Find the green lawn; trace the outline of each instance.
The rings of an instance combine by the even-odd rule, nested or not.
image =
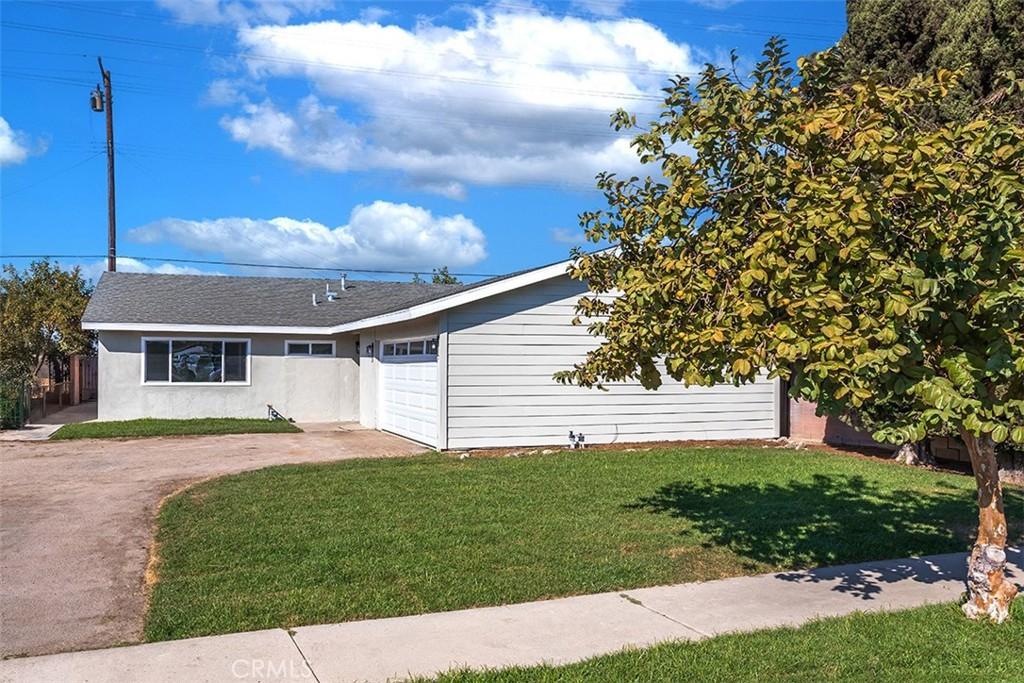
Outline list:
[[[178,435],[199,435],[265,433],[294,433],[302,431],[293,424],[282,420],[219,418],[204,418],[200,419],[142,419],[123,421],[98,421],[69,424],[60,427],[50,438],[56,440],[91,438],[143,437]]]
[[[146,625],[146,638],[156,640],[274,627],[420,613],[796,568],[964,550],[972,537],[977,515],[973,479],[823,452],[754,447],[698,448],[636,452],[586,451],[522,457],[460,459],[444,455],[275,467],[207,482],[169,500],[159,515],[157,537],[160,558]],[[1021,536],[1022,491],[1007,492],[1014,540]]]
[[[1024,661],[1020,646],[1024,641],[1024,600],[1016,601],[1013,620],[999,626],[966,620],[957,606],[945,604],[886,614],[858,614],[813,622],[798,629],[788,628],[725,636],[697,643],[670,644],[606,656],[563,667],[529,667],[478,673],[462,672],[440,677],[444,683],[496,683],[618,681],[717,683],[771,682],[816,683],[823,681],[925,683],[961,681],[1024,681]]]

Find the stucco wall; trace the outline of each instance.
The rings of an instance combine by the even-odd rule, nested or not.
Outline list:
[[[356,336],[341,335],[331,338],[336,344],[336,357],[285,357],[284,349],[285,335],[173,335],[139,332],[100,332],[99,337],[98,414],[100,420],[132,419],[145,417],[164,418],[225,417],[266,417],[268,402],[286,416],[299,421],[346,421],[359,419],[359,361],[356,351]],[[230,385],[146,385],[141,382],[141,340],[142,336],[189,338],[213,337],[251,339],[250,385],[246,386]]]

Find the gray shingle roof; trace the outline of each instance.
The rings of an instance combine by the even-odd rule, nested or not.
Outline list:
[[[340,280],[294,278],[183,275],[107,272],[101,276],[85,312],[83,323],[128,323],[236,325],[323,327],[338,325],[420,304],[469,288],[474,285],[444,285],[358,280],[348,280],[345,292],[341,290]],[[326,302],[324,295],[327,282],[338,296],[334,302]],[[315,291],[321,304],[312,306],[312,295]]]

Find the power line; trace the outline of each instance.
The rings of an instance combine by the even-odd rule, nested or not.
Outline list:
[[[480,86],[513,89],[520,89],[524,84],[481,78],[470,78],[446,76],[441,74],[348,65],[328,64],[318,61],[266,56],[257,54],[219,50],[175,43],[59,28],[18,22],[2,21],[0,25],[12,29],[38,32],[55,35],[102,40],[146,47],[216,55],[279,64],[375,75],[390,75]],[[585,96],[641,101],[661,102],[664,98],[658,95],[597,90],[582,88],[574,88],[534,83],[525,85],[547,90]]]
[[[53,75],[22,73],[6,69],[2,72],[7,77],[79,87],[85,87],[81,81],[72,78]],[[149,86],[132,83],[121,87],[122,92],[126,90],[132,93],[151,96],[194,95],[195,90],[173,89],[162,86]],[[408,95],[408,89],[374,84],[351,83],[346,86],[348,92],[356,91],[374,94],[381,92],[396,92]],[[446,92],[438,98],[438,104],[443,104],[455,100],[470,102],[479,102],[492,105],[497,102],[491,98]],[[587,107],[578,105],[558,107],[557,111],[595,113],[607,116],[611,114],[612,108]],[[659,116],[659,112],[643,111],[634,111],[638,118],[655,119]],[[142,80],[147,77],[126,73],[125,77]],[[73,56],[94,58],[94,56],[76,52]],[[115,64],[124,58],[112,57],[108,61]],[[450,117],[439,116],[435,120],[449,121]],[[62,73],[60,69],[52,68],[51,73]],[[384,111],[384,107],[373,107],[374,111]],[[159,66],[177,66],[164,63]],[[343,98],[352,101],[358,101],[354,98]],[[538,124],[537,128],[549,129]]]
[[[432,275],[433,271],[418,271],[350,268],[334,266],[320,267],[229,261],[157,257],[152,256],[122,255],[117,258],[131,259],[140,261],[228,266],[295,270],[321,272],[326,271],[340,271],[354,273],[406,275]],[[0,256],[5,259],[105,259],[107,254],[10,254]],[[451,272],[452,276],[482,278],[497,277],[504,274],[492,273],[475,273]]]
[[[112,9],[54,2],[40,2],[40,4],[71,11],[86,12],[126,19],[153,21],[166,25],[173,24],[191,27],[199,26],[221,33],[236,36],[241,31],[236,27],[227,27],[220,23],[180,20],[165,16],[135,12],[127,14]],[[507,56],[483,53],[474,56],[492,62],[506,62],[534,66],[546,66],[623,73],[659,75],[666,77],[677,75],[699,75],[699,72],[686,72],[681,74],[650,68],[631,68],[618,65],[568,62],[562,63],[538,63]],[[689,28],[694,28],[717,32],[767,36],[779,33],[765,29],[758,31],[718,24],[695,24],[678,20],[672,23]],[[550,15],[539,12],[537,6],[518,4],[511,2],[496,2],[494,8],[515,11],[522,10],[523,14],[532,13],[541,17],[572,18],[591,21],[593,17],[565,12]],[[756,17],[729,14],[729,19],[767,19],[786,23],[822,25],[828,24],[845,26],[845,22],[837,22],[833,20],[812,20],[763,15]],[[388,47],[389,51],[411,54],[430,54],[439,55],[452,53],[443,53],[439,50]],[[835,40],[836,36],[788,33],[792,37],[810,39]],[[345,44],[380,48],[379,44],[348,38]],[[326,43],[331,41],[307,36],[303,42]],[[674,13],[657,8],[662,15],[679,16]],[[656,27],[661,23],[647,22]],[[638,17],[626,17],[625,20],[634,19]]]
[[[786,37],[817,40],[835,40],[837,36],[827,36],[819,34],[809,34],[763,30],[754,30],[724,26],[720,24],[697,24],[679,20],[657,22],[649,21],[644,22],[658,28],[664,24],[674,25],[686,28],[707,30],[725,33],[732,33],[744,35],[763,36],[782,35]],[[512,2],[500,1],[491,6],[498,9],[532,11],[536,12],[536,7],[528,4],[517,4]],[[558,16],[588,21],[592,21],[593,17],[584,14],[568,12],[561,12]],[[778,19],[780,18],[763,15],[757,19]],[[739,17],[724,16],[725,20]],[[632,19],[644,20],[639,17],[628,17]]]
[[[93,154],[71,165],[44,176],[30,183],[21,186],[0,195],[0,197],[5,198],[39,185],[57,176],[70,171],[81,166],[95,158],[105,153],[105,149]]]
[[[180,20],[166,16],[134,12],[129,14],[106,8],[90,7],[52,2],[40,2],[40,4],[62,9],[138,20],[153,21],[167,25],[174,24],[190,27],[198,26],[222,33],[235,33],[238,27],[226,26],[222,23]],[[526,15],[531,14],[543,17],[566,18],[594,21],[594,16],[566,11],[546,13],[536,5],[522,4],[506,1],[499,1],[492,4],[492,8]],[[763,14],[757,15],[738,15],[730,13],[725,19],[767,20],[783,23],[815,26],[821,28],[828,26],[845,26],[845,21],[821,19],[783,17],[776,15]],[[695,24],[685,20],[676,20],[670,23],[686,27],[729,33],[770,36],[780,32],[765,29],[756,31],[730,27],[719,24]],[[651,3],[646,9],[656,14],[675,16],[680,14]],[[834,40],[836,36],[828,36],[812,34],[794,34],[790,33],[791,37]],[[657,27],[659,25],[634,16],[603,18],[612,21],[635,20],[639,19]],[[588,65],[595,69],[608,68],[613,71],[618,68],[612,65]],[[520,61],[513,58],[498,57],[514,61]],[[401,52],[409,52],[409,49],[400,49]],[[618,3],[607,3],[610,7]]]

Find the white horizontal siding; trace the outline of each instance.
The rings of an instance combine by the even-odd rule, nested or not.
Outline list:
[[[534,379],[526,378],[523,384],[513,384],[509,382],[498,385],[482,383],[486,380],[471,379],[469,384],[449,384],[449,395],[454,397],[501,396],[565,397],[569,400],[575,401],[590,396],[603,402],[606,397],[613,396],[617,402],[622,397],[643,397],[645,403],[651,392],[636,384],[609,384],[607,391],[594,390],[583,392],[577,387],[567,386],[552,382],[548,385],[538,385]],[[732,387],[719,386],[715,387],[692,387],[688,389],[675,382],[664,383],[656,392],[666,400],[673,395],[683,396],[692,403],[708,401],[725,401],[729,402],[738,400]],[[767,398],[773,396],[774,388],[772,384],[766,382],[750,387],[743,393],[745,397]]]
[[[447,395],[448,448],[503,446],[534,446],[566,443],[569,430],[585,433],[588,443],[670,440],[766,438],[777,436],[777,383],[765,381],[743,386],[686,387],[667,378],[659,391],[648,391],[635,382],[608,383],[606,391],[561,385],[551,379],[554,372],[569,369],[598,343],[584,328],[571,326],[576,301],[586,290],[581,284],[564,277],[454,309],[448,314]]]
[[[686,407],[686,417],[694,416],[713,415],[717,418],[725,414],[751,414],[765,409],[764,402],[748,401],[744,402],[694,403],[674,403],[666,404],[650,401],[625,403],[605,397],[603,402],[586,405],[585,415],[580,415],[580,419],[585,419],[595,423],[600,421],[607,422],[609,416],[615,417],[624,415],[657,416],[664,414],[666,405]],[[468,420],[479,418],[492,421],[516,417],[527,417],[535,419],[539,422],[552,418],[561,419],[560,413],[565,413],[564,405],[553,404],[548,401],[531,401],[529,405],[458,405],[459,413]]]

